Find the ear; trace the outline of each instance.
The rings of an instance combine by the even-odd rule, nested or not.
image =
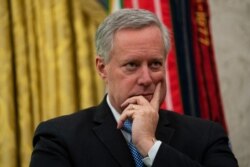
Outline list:
[[[96,59],[96,68],[98,73],[101,77],[104,81],[106,78],[106,68],[105,70],[106,65],[103,58],[99,56],[97,56]]]

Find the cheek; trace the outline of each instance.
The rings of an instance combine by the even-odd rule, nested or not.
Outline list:
[[[120,91],[125,92],[128,94],[131,92],[129,91],[133,91],[133,90],[137,85],[137,79],[131,76],[129,77],[125,77],[121,79],[120,85],[117,86],[120,88]],[[121,87],[122,85],[122,89]]]
[[[164,72],[162,71],[159,72],[154,75],[154,82],[157,83],[161,82],[162,83],[166,83],[166,75],[164,70]]]
[[[136,79],[132,76],[128,76],[123,74],[120,70],[114,69],[113,70],[115,71],[110,71],[109,74],[110,74],[107,80],[109,87],[112,87],[113,90],[117,96],[126,96],[126,94],[129,94],[129,90],[130,92],[133,88],[134,85],[135,87]]]

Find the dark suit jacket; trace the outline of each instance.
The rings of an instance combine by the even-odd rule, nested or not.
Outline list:
[[[30,166],[33,167],[117,167],[131,167],[135,165],[126,142],[120,130],[116,129],[116,122],[106,102],[106,97],[99,106],[86,109],[70,115],[57,118],[41,123],[36,130],[33,141],[34,149],[32,154]],[[198,166],[221,167],[233,167],[238,166],[237,161],[228,146],[228,139],[222,127],[215,123],[191,117],[180,115],[170,111],[159,110],[160,117],[156,133],[157,139],[163,141],[155,158],[153,165],[155,167],[175,167]]]

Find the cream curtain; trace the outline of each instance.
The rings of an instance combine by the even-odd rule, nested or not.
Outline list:
[[[104,18],[106,14],[100,5],[95,0],[0,0],[0,107],[0,167],[25,167],[29,165],[32,148],[32,137],[35,129],[39,122],[61,115],[68,114],[89,106],[99,103],[104,93],[104,85],[95,71],[95,62],[94,39],[96,27]]]

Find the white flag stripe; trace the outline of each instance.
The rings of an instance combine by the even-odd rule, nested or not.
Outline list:
[[[155,12],[159,19],[163,22],[162,17],[162,13],[160,0],[154,0],[154,2]]]
[[[138,9],[139,8],[139,4],[138,0],[132,0],[132,4],[133,8],[137,8]]]
[[[111,12],[114,12],[120,9],[121,9],[120,0],[112,0],[111,3],[112,3],[112,7]]]

